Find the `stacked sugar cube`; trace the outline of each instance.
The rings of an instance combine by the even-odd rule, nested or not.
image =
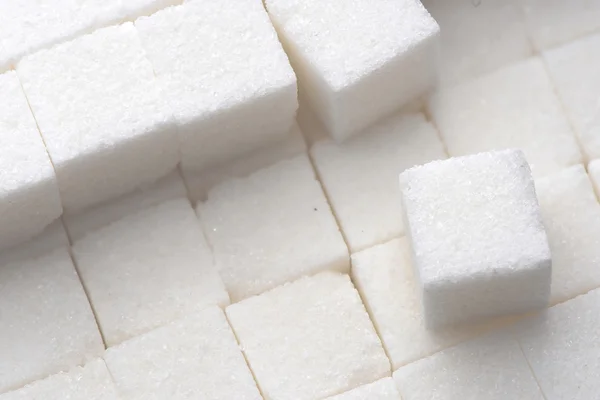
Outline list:
[[[180,1],[166,0],[25,2],[0,4],[0,94],[0,136],[5,144],[0,154],[0,399],[285,399],[317,399],[594,398],[600,382],[597,345],[600,238],[600,166],[595,148],[595,57],[600,3],[576,1],[567,10],[561,2],[519,1],[398,0],[333,2],[288,0]],[[533,317],[513,314],[545,308],[549,300],[551,309]]]

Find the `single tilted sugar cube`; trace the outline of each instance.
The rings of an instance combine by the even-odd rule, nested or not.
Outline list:
[[[478,2],[466,0],[422,0],[423,4],[440,26],[441,32],[441,62],[440,75],[444,84],[449,84],[468,79],[532,55],[532,48],[528,37],[523,14],[518,0],[487,0]]]
[[[496,400],[515,399],[541,400],[545,399],[537,384],[517,341],[507,332],[500,332],[466,342],[401,368],[393,374],[403,400],[431,400],[476,399]]]
[[[44,228],[62,215],[62,208],[55,172],[45,148],[43,140],[37,128],[35,120],[30,110],[16,73],[13,71],[0,75],[0,149],[0,251],[23,242],[42,232]]]
[[[439,26],[418,0],[357,0],[338,2],[324,2],[320,0],[267,0],[265,4],[298,76],[301,91],[333,137],[339,140],[348,138],[432,88],[437,80],[437,59]]]
[[[404,233],[402,218],[400,191],[397,184],[398,174],[408,168],[434,160],[446,158],[443,146],[433,126],[427,122],[422,114],[397,114],[380,122],[360,135],[339,145],[330,139],[317,141],[310,150],[315,166],[351,252],[359,251],[379,243],[385,242]]]
[[[600,78],[597,67],[600,63],[600,34],[595,34],[543,53],[548,70],[582,145],[584,154],[590,159],[600,157],[600,113],[598,109],[598,93],[600,89]],[[598,18],[600,19],[600,2],[598,2],[599,12]]]
[[[73,38],[86,32],[90,32],[97,28],[126,20],[137,16],[149,14],[168,5],[179,2],[179,0],[88,0],[84,1],[62,0],[21,0],[17,2],[9,1],[0,1],[0,36],[2,40],[0,48],[0,72],[13,67],[22,57],[41,49]]]
[[[569,299],[593,289],[600,287],[600,270],[597,265],[600,258],[600,207],[589,179],[583,166],[579,165],[564,170],[558,173],[536,181],[536,187],[542,215],[549,242],[552,255],[552,276],[551,303],[555,304]]]
[[[66,248],[61,248],[41,256],[0,265],[0,315],[2,320],[0,327],[0,393],[18,388],[33,381],[68,369],[100,355],[104,350],[103,342],[87,298]]]
[[[146,58],[133,24],[128,23],[118,26],[105,28],[27,57],[18,64],[17,71],[55,168],[62,201],[66,212],[72,213],[130,191],[142,184],[152,182],[172,170],[179,160],[176,130],[166,103],[161,98],[152,67]]]
[[[596,0],[522,0],[521,4],[524,10],[529,32],[535,48],[539,51],[571,41],[590,33],[600,30],[600,3]]]
[[[167,8],[149,17],[142,17],[135,22],[145,49],[179,125],[183,169],[199,171],[230,161],[243,154],[283,138],[293,124],[297,106],[296,78],[261,1],[257,0],[197,0],[186,2],[180,6]]]
[[[357,292],[347,275],[334,272],[326,271],[311,277],[305,277],[254,297],[249,298],[228,307],[226,313],[264,397],[270,399],[316,399],[338,394],[390,375],[390,366],[379,339]]]
[[[66,372],[56,374],[39,381],[30,384],[20,389],[0,396],[0,400],[34,400],[38,399],[49,400],[118,400],[116,389],[114,384],[103,360],[98,359],[88,363],[82,367],[76,367]]]
[[[492,316],[525,312],[546,306],[550,295],[551,269],[551,255],[541,216],[531,172],[522,152],[518,150],[505,150],[437,161],[405,171],[400,177],[407,235],[410,239],[414,264],[421,288],[425,321],[428,326],[435,327]]]
[[[600,330],[600,289],[555,306],[533,319],[525,321],[514,328],[524,353],[547,399],[558,400],[586,400],[596,398],[600,392],[600,348],[598,344],[598,334]]]
[[[187,199],[175,199],[140,211],[87,234],[73,244],[73,254],[97,317],[107,345],[111,346],[182,317],[200,306],[214,304],[223,306],[229,304],[228,295],[214,265],[211,253],[192,208]]]
[[[464,340],[491,329],[507,324],[512,319],[500,319],[474,325],[446,327],[435,331],[427,330],[421,310],[418,285],[410,258],[410,247],[407,238],[400,238],[353,254],[351,258],[352,266],[352,279],[360,294],[381,339],[394,370],[412,362],[454,345]]]
[[[298,125],[295,122],[288,134],[282,139],[269,145],[244,155],[234,161],[214,167],[202,172],[182,171],[184,179],[190,194],[190,198],[195,202],[206,200],[208,193],[210,189],[225,181],[235,178],[242,178],[285,159],[292,158],[306,152],[307,149],[305,141]]]
[[[574,135],[543,64],[540,58],[535,57],[502,68],[484,76],[450,87],[444,87],[429,99],[428,108],[446,146],[450,156],[461,156],[480,152],[510,148],[521,148],[525,154],[533,172],[534,176],[538,177],[556,172],[565,167],[581,162],[582,157]]]
[[[283,283],[326,270],[349,271],[349,257],[347,248],[307,156],[301,155],[258,171],[245,178],[234,179],[221,183],[209,192],[207,201],[198,204],[197,211],[213,249],[217,266],[233,302],[265,291]]]
[[[190,399],[207,400],[257,400],[262,399],[234,336],[222,310],[215,306],[192,313],[183,319],[129,340],[118,346],[108,349],[105,355],[107,365],[122,398],[130,400],[186,400]]]
[[[63,219],[71,241],[75,242],[82,238],[87,233],[92,232],[121,219],[129,215],[148,207],[154,206],[167,201],[187,197],[187,190],[180,174],[177,170],[151,184],[140,187],[135,190],[116,199],[109,200],[76,214],[64,215]]]
[[[391,377],[387,377],[370,384],[364,385],[344,393],[327,398],[326,400],[362,400],[366,399],[373,400],[402,400],[394,381]]]

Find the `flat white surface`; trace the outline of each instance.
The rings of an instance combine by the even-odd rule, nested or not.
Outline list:
[[[341,394],[327,398],[327,400],[362,400],[366,399],[373,400],[401,400],[400,395],[392,378],[391,377],[387,377],[370,384],[365,385]]]
[[[0,167],[0,250],[19,244],[41,232],[44,228],[61,215],[62,207],[55,173],[23,91],[16,73],[12,71],[0,75]]]
[[[392,364],[393,370],[463,341],[484,331],[493,329],[510,322],[510,318],[498,319],[475,325],[464,325],[435,330],[426,329],[423,316],[418,283],[413,271],[408,240],[404,237],[353,254],[351,258],[352,266],[352,279],[357,288],[381,339]]]
[[[574,166],[559,173],[536,181],[536,188],[544,222],[552,253],[552,287],[551,302],[555,304],[569,299],[593,289],[600,287],[600,272],[598,265],[600,258],[600,207],[594,193],[592,186],[583,166]]]
[[[222,311],[217,307],[210,307],[201,311],[194,312],[184,319],[125,342],[118,346],[108,349],[105,356],[106,363],[122,398],[130,400],[187,400],[191,399],[206,400],[258,400],[262,399],[233,334]]]
[[[536,318],[525,321],[515,329],[519,341],[526,357],[547,400],[582,400],[593,399],[600,391],[600,318],[600,290],[595,290],[589,293],[553,307]]]
[[[321,398],[340,393],[390,375],[390,366],[380,342],[357,292],[347,275],[327,271],[311,277],[306,277],[230,306],[226,310],[227,315],[265,399],[295,399],[299,400]]]
[[[505,333],[498,333],[469,341],[404,367],[395,372],[394,376],[403,400],[434,400],[479,399],[494,400],[517,399],[545,400],[540,390],[517,341]]]
[[[536,57],[506,66],[491,73],[449,88],[442,88],[429,99],[428,108],[446,146],[450,156],[458,156],[499,149],[518,148],[524,152],[535,176],[538,177],[556,172],[565,167],[582,162],[582,157],[573,133],[541,59]]]
[[[240,155],[283,138],[292,125],[297,107],[296,78],[265,10],[260,0],[191,0],[180,6],[165,9],[149,17],[137,19],[136,24],[141,40],[179,125],[183,167],[187,170],[202,170],[231,160]]]
[[[95,311],[107,345],[111,346],[182,317],[202,306],[217,304],[223,306],[229,303],[228,295],[214,265],[212,255],[192,208],[187,199],[175,199],[139,211],[98,230],[87,234],[73,245],[73,255]]]
[[[56,171],[63,206],[67,212],[72,213],[130,191],[142,184],[152,182],[172,170],[180,162],[175,128],[168,106],[161,97],[152,68],[143,51],[133,24],[126,24],[102,29],[63,44],[27,57],[18,64],[17,70]]]
[[[348,251],[319,183],[316,179],[311,164],[305,154],[289,160],[285,160],[243,178],[226,181],[210,190],[207,201],[198,204],[197,211],[214,253],[216,264],[233,302],[262,292],[305,275],[309,275],[325,270],[349,271]]]
[[[23,386],[36,380],[71,368],[95,357],[99,357],[105,349],[90,306],[66,248],[61,248],[41,256],[0,265],[0,314],[2,318],[0,325],[0,393]]]
[[[600,114],[597,95],[600,90],[600,77],[597,72],[600,61],[600,55],[597,51],[600,47],[600,34],[595,34],[572,42],[557,48],[546,51],[543,55],[550,75],[583,147],[583,153],[587,156],[587,160],[600,157]],[[600,1],[595,0],[598,4],[598,18],[600,21]]]
[[[426,323],[433,327],[498,315],[520,313],[546,306],[550,295],[551,255],[541,216],[531,172],[522,152],[518,150],[504,150],[442,160],[409,169],[400,175],[407,236],[411,243],[415,269],[422,289],[424,311]]]
[[[113,400],[117,400],[118,398],[115,386],[103,360],[99,359],[87,363],[84,367],[76,367],[66,372],[56,374],[39,381],[33,383],[13,392],[10,392],[0,396],[0,400]]]
[[[423,4],[439,24],[441,32],[441,62],[440,71],[441,79],[444,84],[450,84],[471,79],[482,74],[532,55],[532,49],[525,24],[525,19],[520,4],[520,0],[486,0],[482,1],[466,0],[423,0]]]
[[[375,2],[367,0],[354,0],[332,3],[315,0],[266,0],[265,5],[295,68],[301,90],[310,101],[311,107],[327,127],[329,132],[338,140],[346,139],[431,88],[436,81],[436,62],[439,27],[417,0],[382,0]]]
[[[415,165],[446,157],[443,147],[433,126],[427,122],[422,114],[397,114],[380,122],[359,135],[341,144],[337,144],[331,139],[320,140],[311,147],[311,154],[319,177],[351,251],[356,252],[399,236],[404,233],[400,192],[397,182],[399,173]]]

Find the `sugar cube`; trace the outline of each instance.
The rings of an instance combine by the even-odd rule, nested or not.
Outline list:
[[[30,110],[16,73],[12,71],[0,75],[0,141],[2,145],[0,149],[0,250],[15,246],[40,233],[48,225],[63,213],[55,173],[32,114]]]
[[[549,72],[582,145],[584,154],[590,159],[600,157],[600,113],[598,109],[598,91],[600,91],[600,78],[597,73],[600,56],[597,51],[600,47],[600,34],[595,34],[548,51],[544,53],[544,58],[548,67]]]
[[[339,141],[350,137],[433,87],[437,80],[437,60],[439,27],[419,1],[413,0],[356,0],[340,2],[325,2],[318,0],[266,0],[265,4],[298,76],[300,90],[309,100],[311,107],[325,125],[332,136]]]
[[[316,399],[338,394],[390,375],[390,366],[378,337],[356,291],[347,275],[326,271],[311,277],[305,277],[229,306],[226,313],[264,397],[270,399]]]
[[[600,321],[600,290],[595,290],[589,293],[555,306],[533,319],[524,321],[515,331],[524,353],[547,399],[558,400],[586,400],[596,398],[600,392],[600,350],[599,343]]]
[[[187,197],[187,190],[180,174],[177,170],[151,184],[142,186],[131,192],[112,200],[107,201],[77,214],[66,215],[63,217],[71,242],[77,241],[90,232],[92,232],[145,208],[159,204],[167,201]]]
[[[161,98],[152,67],[146,58],[132,23],[128,23],[118,26],[105,28],[27,57],[18,64],[17,70],[56,171],[61,198],[66,212],[72,213],[130,191],[141,184],[151,182],[171,171],[179,161],[175,127],[166,103]]]
[[[325,191],[339,222],[351,252],[359,251],[379,243],[387,241],[404,233],[399,189],[397,184],[398,174],[407,168],[433,160],[446,158],[443,146],[433,126],[427,122],[422,114],[397,114],[368,129],[359,136],[338,145],[333,140],[327,139],[316,142],[311,149],[311,154]]]
[[[13,392],[10,392],[0,396],[0,400],[105,400],[116,400],[118,399],[115,387],[109,373],[103,360],[97,359],[82,367],[75,367],[67,372],[56,374],[39,381],[33,383]]]
[[[344,393],[327,398],[326,400],[362,400],[366,399],[373,400],[401,400],[400,395],[392,378],[391,377],[387,377],[370,384],[364,385]]]
[[[551,304],[562,302],[600,286],[600,271],[598,264],[600,257],[600,205],[597,200],[590,182],[583,166],[579,165],[564,170],[559,173],[536,181],[536,186],[543,219],[549,242],[552,255],[552,273]]]
[[[538,51],[571,41],[600,29],[600,3],[596,0],[522,0],[521,4],[523,8],[531,38],[535,47]]]
[[[443,88],[429,99],[428,108],[446,146],[450,156],[461,156],[486,151],[510,148],[519,148],[523,150],[535,176],[538,177],[556,172],[565,167],[581,162],[581,154],[572,131],[540,58],[535,57],[502,68],[489,74],[451,87]]]
[[[515,399],[544,400],[544,396],[538,386],[517,341],[506,332],[501,332],[466,342],[406,366],[396,371],[394,377],[403,400],[432,400],[477,399],[496,400]]]
[[[441,62],[440,75],[444,84],[451,84],[474,77],[527,57],[533,54],[519,0],[488,0],[482,1],[458,0],[423,0],[423,4],[440,26],[442,33],[440,37],[441,43]]]
[[[101,355],[105,349],[91,309],[68,252],[64,247],[41,256],[0,265],[0,313],[2,320],[0,324],[0,393],[18,388],[33,381],[67,369]]]
[[[258,400],[262,398],[222,310],[214,306],[194,313],[187,317],[108,349],[105,356],[106,363],[122,398],[130,400],[186,400],[190,399],[207,400]]]
[[[407,239],[404,237],[352,254],[352,279],[360,294],[381,339],[394,370],[472,337],[484,331],[501,326],[511,320],[500,319],[481,324],[446,328],[433,331],[426,328],[420,305],[419,290],[410,258],[410,246]]]
[[[228,295],[214,265],[211,253],[192,208],[187,199],[176,199],[146,208],[88,234],[74,243],[72,250],[82,279],[94,308],[107,345],[112,346],[132,337],[168,323],[187,314],[201,305],[216,304],[223,306],[229,303]]]
[[[258,171],[245,178],[228,180],[209,191],[207,202],[199,203],[197,210],[215,254],[215,260],[233,302],[265,291],[286,282],[325,270],[349,271],[349,257],[347,248],[307,156],[303,155],[288,160],[284,160],[269,167]]]
[[[531,172],[522,152],[518,150],[505,150],[437,161],[405,171],[400,177],[407,235],[410,239],[414,263],[422,293],[422,301],[426,324],[432,328],[492,316],[525,312],[546,306],[549,298],[551,277],[551,255],[541,216]]]
[[[293,124],[297,106],[296,78],[265,10],[260,0],[196,0],[186,2],[182,5],[165,9],[151,16],[138,19],[136,23],[142,42],[164,91],[164,95],[173,109],[179,127],[183,170],[200,171],[231,160],[241,155],[283,138]]]
[[[307,151],[306,146],[301,130],[295,123],[287,135],[282,139],[270,145],[244,155],[234,161],[221,165],[215,167],[200,173],[187,171],[183,171],[183,175],[191,198],[194,202],[206,200],[209,190],[220,183],[233,178],[241,178],[249,175],[254,172],[283,160],[294,157]]]
[[[87,0],[83,1],[63,0],[21,0],[17,1],[0,1],[0,71],[6,70],[12,67],[24,56],[36,51],[73,38],[83,33],[92,31],[97,28],[138,16],[151,13],[170,4],[178,3],[180,0]]]

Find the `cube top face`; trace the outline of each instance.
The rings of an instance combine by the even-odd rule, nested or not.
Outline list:
[[[347,275],[331,272],[324,272],[310,277],[306,277],[229,306],[226,313],[264,396],[273,399],[309,399],[322,398],[347,391],[390,375],[390,366],[379,339],[357,292]]]
[[[420,2],[415,0],[382,0],[375,2],[367,0],[354,0],[341,3],[332,3],[315,0],[267,0],[266,5],[274,23],[293,52],[298,52],[326,83],[333,93],[375,71],[385,63],[417,45],[422,41],[437,34],[440,29]]]
[[[296,78],[264,8],[260,0],[235,0],[226,4],[218,0],[193,0],[180,6],[167,8],[149,17],[142,17],[135,22],[143,45],[179,121],[185,123],[204,117],[223,108],[230,108],[259,96],[264,96],[283,88],[296,85]]]
[[[410,169],[401,174],[401,183],[408,235],[412,239],[414,259],[420,280],[424,286],[443,284],[449,281],[461,281],[468,277],[479,278],[537,268],[541,262],[550,258],[547,240],[542,222],[531,172],[522,152],[515,150],[507,150],[432,162],[424,166]]]
[[[162,103],[151,65],[146,58],[132,23],[106,28],[24,58],[17,66],[17,70],[53,162],[59,169],[64,163],[83,156],[110,151],[119,144],[133,142],[169,125],[171,118],[167,105]]]

